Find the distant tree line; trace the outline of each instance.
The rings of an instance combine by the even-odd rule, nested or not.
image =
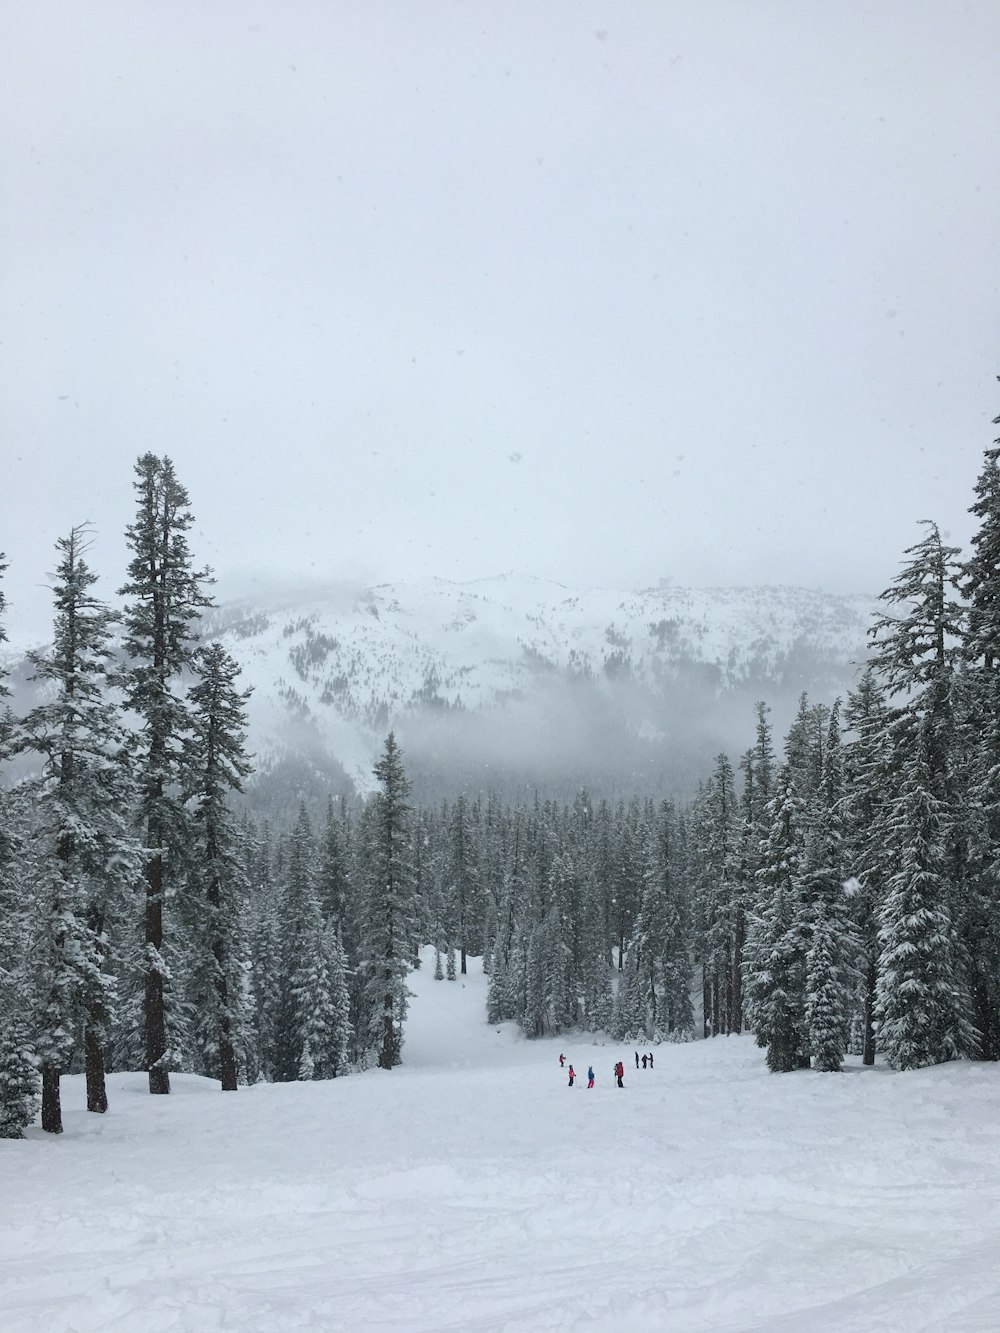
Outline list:
[[[929,521],[882,599],[863,675],[844,701],[813,705],[806,695],[778,753],[764,702],[757,705],[754,742],[735,766],[721,754],[689,807],[636,798],[511,804],[483,793],[416,807],[393,733],[375,766],[371,799],[331,801],[317,828],[303,804],[292,828],[276,829],[233,805],[251,771],[238,667],[218,643],[201,643],[198,630],[210,580],[188,552],[189,501],[168,460],[147,454],[136,463],[137,512],[120,614],[96,599],[85,525],[57,542],[52,647],[32,658],[43,699],[23,717],[0,716],[0,758],[32,752],[36,775],[0,791],[0,1135],[19,1136],[41,1102],[43,1128],[60,1131],[59,1077],[69,1070],[85,1072],[89,1110],[106,1109],[105,1069],[146,1069],[151,1093],[168,1093],[173,1069],[209,1075],[230,1091],[243,1082],[332,1078],[376,1063],[389,1070],[402,1060],[408,977],[423,944],[433,945],[436,979],[455,980],[478,955],[489,978],[487,1021],[515,1020],[529,1037],[581,1026],[637,1042],[752,1031],[772,1070],[839,1069],[847,1052],[904,1070],[962,1057],[1000,1057],[1000,440],[987,452],[972,508],[980,523],[966,560]]]

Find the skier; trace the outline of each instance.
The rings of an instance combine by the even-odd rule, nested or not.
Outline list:
[[[649,1060],[649,1067],[651,1071],[653,1068],[653,1054],[651,1051],[648,1058]]]
[[[568,1086],[570,1087],[574,1086],[575,1072],[572,1064],[570,1064],[568,1070]]]
[[[635,1051],[635,1066],[638,1071],[640,1060],[638,1051]]]
[[[623,1088],[623,1084],[624,1066],[622,1061],[618,1061],[615,1066],[614,1072],[617,1080],[617,1084],[619,1088]]]
[[[592,1065],[589,1065],[587,1073],[588,1082],[587,1085],[588,1089],[592,1089],[594,1087],[595,1079],[594,1071]]]
[[[564,1067],[565,1061],[564,1054],[560,1053],[559,1058],[558,1056],[560,1067]]]
[[[642,1059],[642,1068],[645,1070],[647,1067],[648,1058],[646,1054],[643,1054]]]

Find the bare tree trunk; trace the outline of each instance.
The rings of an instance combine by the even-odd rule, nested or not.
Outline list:
[[[164,980],[158,958],[155,964],[152,957],[147,957],[145,975],[146,1054],[150,1094],[170,1094],[169,1071],[161,1064],[167,1052],[166,1017],[164,995]],[[147,951],[155,950],[158,957],[162,946],[163,909],[162,904],[162,858],[157,854],[147,865],[147,889],[145,923]]]
[[[877,966],[874,960],[869,962],[866,972],[863,1011],[864,1032],[863,1045],[863,1064],[867,1066],[874,1065],[876,1049],[874,1021],[874,1010],[877,979]]]
[[[106,1113],[108,1106],[105,1078],[105,1065],[103,1048],[94,1030],[87,1025],[84,1035],[86,1086],[87,1092],[87,1108],[89,1112]]]
[[[711,985],[707,965],[703,962],[702,969],[703,1013],[703,1037],[707,1038],[711,1033]]]
[[[221,1091],[238,1091],[238,1065],[234,1046],[231,1035],[229,1018],[227,1014],[222,1019],[219,1038]],[[225,981],[221,984],[225,989]]]
[[[390,991],[384,997],[383,1006],[383,1042],[378,1061],[379,1068],[392,1069],[395,1063],[395,1035],[392,996]]]
[[[42,1127],[46,1132],[58,1134],[63,1132],[60,1095],[60,1070],[56,1067],[45,1065],[42,1069],[42,1093],[41,1116]]]
[[[742,962],[746,939],[746,926],[744,909],[740,906],[737,910],[735,938],[731,968],[732,982],[732,1003],[730,1031],[740,1033],[743,1029],[743,983]]]

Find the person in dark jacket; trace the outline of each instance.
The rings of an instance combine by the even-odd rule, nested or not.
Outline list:
[[[648,1057],[649,1061],[649,1067],[652,1071],[653,1067],[653,1061],[654,1057],[652,1052],[650,1052]]]
[[[588,1089],[592,1089],[594,1087],[595,1079],[594,1071],[592,1065],[589,1065],[587,1073],[588,1082],[587,1085]]]
[[[644,1070],[647,1068],[648,1058],[646,1054],[643,1054],[641,1063]]]
[[[638,1071],[640,1059],[638,1051],[635,1051],[635,1066]]]

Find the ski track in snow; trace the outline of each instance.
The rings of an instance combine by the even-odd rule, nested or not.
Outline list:
[[[769,1075],[753,1039],[742,1037],[656,1048],[656,1070],[635,1071],[632,1049],[580,1034],[528,1043],[510,1026],[484,1023],[485,982],[477,960],[465,980],[434,982],[427,961],[415,977],[402,1067],[324,1083],[260,1086],[225,1095],[206,1079],[174,1075],[171,1097],[151,1098],[141,1073],[110,1077],[111,1110],[104,1118],[86,1114],[82,1077],[63,1079],[65,1134],[55,1139],[35,1127],[26,1142],[0,1142],[0,1330],[4,1333],[281,1333],[304,1330],[386,1333],[519,1333],[574,1328],[652,1333],[814,1333],[993,1333],[1000,1325],[1000,1067],[962,1064],[902,1075],[850,1066],[842,1075]],[[582,1079],[571,1091],[556,1058],[562,1049]],[[610,1070],[620,1054],[626,1063],[625,1090],[616,1089]],[[584,1086],[590,1060],[598,1086]]]

